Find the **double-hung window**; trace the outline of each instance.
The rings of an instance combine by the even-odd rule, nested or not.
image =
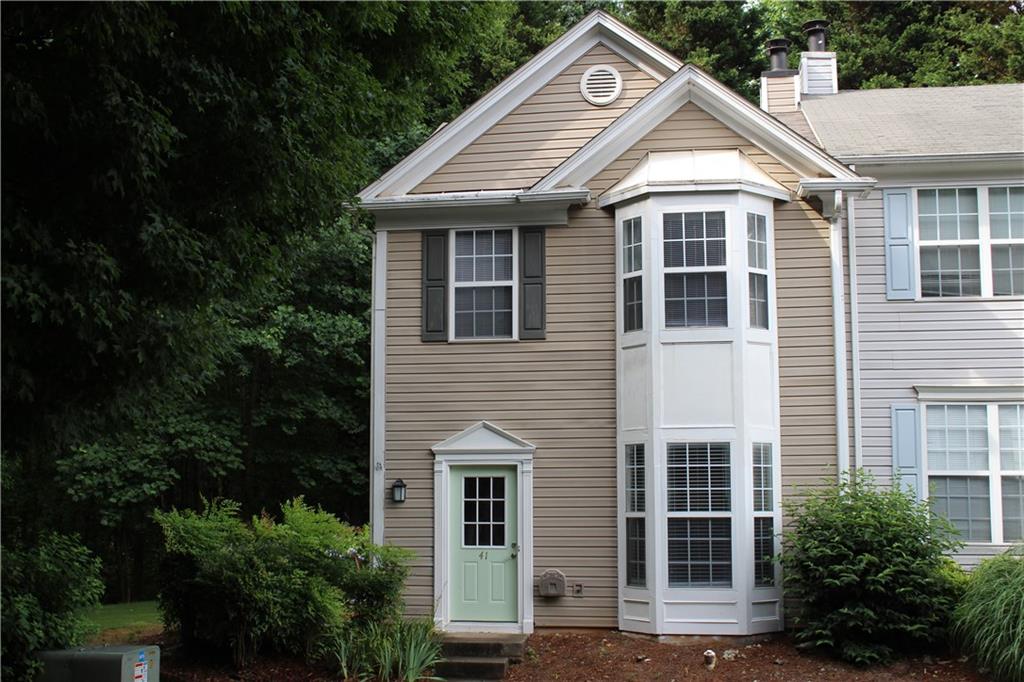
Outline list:
[[[622,255],[623,281],[623,307],[624,313],[623,332],[643,330],[643,254],[642,220],[639,216],[623,221],[622,226],[623,251]]]
[[[481,229],[475,230],[456,231],[454,235],[454,338],[459,339],[488,339],[513,338],[513,292],[515,285],[514,250],[514,234],[512,229]]]
[[[728,325],[726,256],[726,220],[724,211],[708,211],[704,212],[663,213],[664,278],[665,300],[665,323],[667,327],[723,327]]]
[[[959,532],[965,542],[1006,543],[1024,540],[1024,404],[928,404],[926,408],[927,461],[929,497],[932,511],[948,519]]]
[[[705,443],[688,442],[667,444],[667,479],[668,587],[732,587],[732,519],[730,447],[728,443]]]
[[[1024,295],[1024,186],[999,186],[922,189],[916,191],[921,297],[947,297]]]
[[[774,498],[772,452],[772,443],[754,442],[752,455],[754,530],[754,583],[756,587],[769,587],[775,585],[774,570]]]
[[[767,220],[765,215],[753,213],[747,213],[748,286],[749,290],[749,324],[751,328],[769,329],[768,267]]]
[[[625,450],[626,506],[626,584],[630,587],[646,587],[646,537],[645,518],[646,500],[645,489],[646,475],[645,448],[644,444],[626,444]]]

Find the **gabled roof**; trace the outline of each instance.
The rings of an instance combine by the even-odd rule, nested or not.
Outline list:
[[[364,201],[383,196],[405,195],[470,143],[512,111],[538,89],[597,44],[602,42],[660,82],[683,66],[677,59],[604,12],[596,11],[588,15],[446,126],[438,130],[420,147],[358,195]]]
[[[533,454],[536,448],[533,444],[518,438],[498,427],[486,421],[481,421],[435,445],[430,449],[436,454]]]
[[[562,187],[582,187],[595,173],[609,164],[680,107],[691,101],[773,156],[805,178],[829,177],[844,180],[862,180],[855,172],[776,119],[694,65],[688,63],[534,186],[530,191],[547,191]]]
[[[864,157],[932,155],[1024,154],[1024,83],[948,87],[931,87],[843,91],[829,96],[805,96],[800,106],[828,153],[843,159],[859,160]]]

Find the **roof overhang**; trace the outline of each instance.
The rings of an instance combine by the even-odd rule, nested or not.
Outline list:
[[[588,203],[592,194],[585,188],[563,188],[554,191],[540,192],[513,190],[419,194],[365,200],[361,206],[375,215],[377,230],[417,230],[441,228],[460,228],[505,225],[525,226],[530,225],[560,226],[568,224],[568,210],[571,206]]]
[[[606,13],[596,11],[589,14],[447,125],[439,128],[427,141],[380,178],[360,192],[359,196],[364,202],[375,197],[404,195],[411,191],[471,142],[502,119],[537,90],[598,44],[604,44],[661,83],[683,65],[674,57]]]
[[[787,201],[793,198],[792,193],[760,168],[739,149],[723,149],[719,150],[696,150],[661,152],[650,152],[621,180],[599,198],[598,204],[601,208],[654,193],[677,193],[745,191]]]
[[[870,177],[860,177],[858,178],[801,178],[798,185],[797,193],[801,198],[814,195],[821,195],[836,191],[843,191],[865,195],[877,185],[877,179]]]
[[[608,165],[684,104],[692,102],[773,156],[802,177],[813,178],[818,177],[860,179],[857,173],[810,142],[697,67],[686,65],[620,117],[534,186],[535,190],[548,190],[563,186],[583,186],[598,172]]]

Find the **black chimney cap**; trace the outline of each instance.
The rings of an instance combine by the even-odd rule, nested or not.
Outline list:
[[[803,33],[808,33],[819,30],[822,31],[826,30],[830,24],[827,20],[821,19],[815,19],[805,22],[802,26]]]
[[[766,48],[769,53],[782,49],[788,49],[791,44],[790,40],[786,38],[775,38],[767,41],[766,44]]]

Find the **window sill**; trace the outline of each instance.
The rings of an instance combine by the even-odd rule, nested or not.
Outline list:
[[[505,343],[518,343],[520,339],[514,338],[454,338],[447,341],[448,344],[482,344]]]

